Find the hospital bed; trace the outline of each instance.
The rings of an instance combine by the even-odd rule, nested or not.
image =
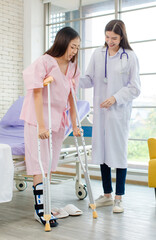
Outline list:
[[[12,157],[14,165],[14,179],[16,182],[16,187],[20,192],[26,189],[28,181],[32,181],[32,176],[26,175],[24,157],[25,153],[24,142],[24,121],[19,119],[20,114],[24,98],[25,97],[20,97],[9,109],[5,115],[0,122],[0,144],[6,144],[10,145],[12,152]],[[63,144],[61,151],[59,162],[59,166],[69,163],[74,163],[76,167],[76,182],[75,186],[76,194],[79,199],[84,199],[87,195],[87,190],[85,185],[81,181],[81,167],[78,158],[77,152],[75,147],[74,142],[72,131],[71,123],[69,120],[69,127],[66,127],[65,132],[65,136]],[[91,152],[91,143],[92,125],[88,118],[90,111],[89,103],[86,101],[78,101],[77,103],[79,115],[82,127],[84,132],[85,142],[87,143],[86,147],[88,156]],[[52,174],[52,183],[60,183],[65,180],[73,179],[73,176],[69,176],[54,174]],[[81,152],[83,158],[83,149]],[[81,144],[81,142],[78,143]]]

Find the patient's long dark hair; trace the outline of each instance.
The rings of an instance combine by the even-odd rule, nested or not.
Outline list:
[[[45,54],[48,54],[52,56],[53,57],[60,57],[64,55],[66,51],[71,40],[74,40],[76,38],[80,38],[79,34],[72,28],[70,27],[65,27],[63,28],[57,32],[54,42],[50,49],[45,52]],[[73,59],[69,60],[72,62],[76,62],[76,66],[74,76],[75,74],[77,69],[78,59],[78,51],[77,54],[71,58]]]
[[[116,20],[112,20],[106,25],[105,30],[105,34],[108,31],[112,31],[116,34],[120,35],[121,39],[119,46],[125,49],[127,49],[132,50],[132,49],[128,41],[126,30],[126,28],[124,22],[120,20],[114,19]],[[107,43],[105,41],[105,47],[108,47]]]

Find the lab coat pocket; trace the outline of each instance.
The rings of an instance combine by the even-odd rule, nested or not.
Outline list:
[[[132,109],[131,103],[129,104],[127,104],[126,107],[125,112],[126,110],[126,118],[129,122],[130,121]]]
[[[111,105],[113,106],[109,109],[109,112],[110,118],[119,119],[125,119],[125,107],[122,103],[122,105],[113,104],[115,105]]]

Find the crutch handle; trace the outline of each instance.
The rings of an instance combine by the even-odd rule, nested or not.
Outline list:
[[[43,84],[45,86],[46,86],[54,81],[54,78],[52,76],[48,76],[50,77],[45,78]]]

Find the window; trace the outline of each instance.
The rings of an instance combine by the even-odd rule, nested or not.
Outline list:
[[[46,46],[46,50],[53,44],[55,37],[56,33],[62,28],[66,26],[70,26],[74,28],[75,30],[79,32],[79,27],[80,23],[79,18],[79,9],[78,11],[79,5],[78,7],[77,1],[66,1],[66,4],[62,1],[53,0],[51,4],[50,3],[45,7],[46,11],[46,31],[47,35],[46,36],[46,40],[48,39]],[[78,19],[77,21],[75,20]]]
[[[156,31],[153,27],[152,23],[156,21],[156,1],[141,1],[123,0],[122,3],[120,13],[120,18],[125,22],[127,30],[128,37],[132,47],[136,54],[139,60],[140,70],[140,76],[142,88],[141,89],[141,95],[134,101],[132,114],[130,126],[130,131],[128,149],[128,161],[135,164],[139,163],[142,165],[147,165],[149,157],[148,152],[147,144],[146,140],[150,137],[156,137],[156,129],[155,125],[156,121],[156,70],[154,60],[154,56],[156,52]]]
[[[66,1],[60,0],[52,0],[51,4],[47,4],[47,16],[46,24],[48,44],[45,48],[49,48],[53,43],[56,32],[61,28],[65,26],[71,26],[80,33],[81,39],[81,45],[79,61],[81,73],[84,74],[92,53],[98,47],[104,45],[104,28],[108,21],[117,17],[125,22],[129,41],[139,60],[140,68],[140,75],[142,87],[141,95],[134,101],[130,126],[130,130],[128,152],[128,162],[134,164],[147,165],[149,157],[148,154],[147,144],[146,140],[150,137],[156,137],[156,73],[155,60],[154,58],[156,54],[156,28],[153,26],[156,21],[156,0],[140,0],[136,1],[132,0],[77,0],[73,1],[67,0]],[[93,105],[93,90],[91,89],[81,91],[80,97],[89,101],[91,106]]]

